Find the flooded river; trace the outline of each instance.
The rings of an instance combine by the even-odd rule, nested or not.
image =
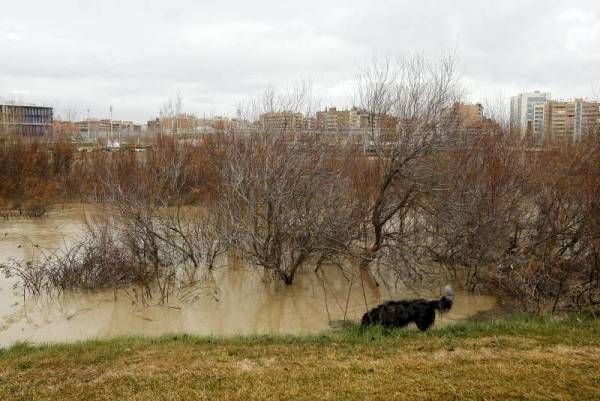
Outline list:
[[[14,287],[14,280],[0,277],[0,346],[6,346],[18,341],[43,342],[58,342],[128,335],[141,335],[156,336],[167,333],[187,333],[203,335],[273,334],[300,334],[319,333],[331,328],[330,322],[345,320],[359,320],[367,306],[371,307],[385,300],[406,297],[435,295],[425,292],[412,292],[405,289],[390,289],[383,286],[368,285],[369,281],[345,276],[337,269],[324,269],[319,278],[311,271],[299,275],[291,287],[269,280],[259,270],[236,265],[224,257],[213,272],[206,276],[202,284],[193,288],[183,288],[173,295],[167,305],[141,304],[132,290],[69,293],[54,300],[25,298],[21,290]],[[39,257],[40,253],[63,248],[82,234],[83,208],[78,206],[55,211],[44,219],[26,219],[16,218],[0,221],[0,264],[12,258],[30,260]],[[494,307],[493,297],[463,293],[458,291],[452,311],[436,321],[436,325],[449,324]]]

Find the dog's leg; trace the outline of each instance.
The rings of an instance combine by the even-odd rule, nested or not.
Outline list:
[[[435,320],[435,309],[433,308],[428,308],[428,310],[422,315],[415,319],[415,324],[416,322],[417,328],[421,331],[425,331],[429,329],[433,324]]]

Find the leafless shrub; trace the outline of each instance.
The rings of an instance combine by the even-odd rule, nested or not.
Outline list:
[[[102,197],[109,210],[114,216],[114,229],[136,264],[147,267],[159,292],[161,301],[167,300],[183,274],[189,284],[193,282],[199,270],[213,268],[216,257],[226,250],[224,243],[218,234],[219,218],[209,210],[214,199],[210,189],[213,184],[206,179],[210,163],[203,163],[202,152],[186,143],[181,144],[170,138],[164,138],[146,158],[141,160],[135,155],[125,155],[116,161],[117,168],[103,171],[99,177]]]
[[[444,166],[440,171],[441,190],[432,199],[432,217],[429,221],[430,236],[433,240],[428,250],[434,261],[453,268],[457,266],[461,268],[467,288],[474,290],[480,283],[480,272],[493,265],[510,253],[518,246],[528,208],[524,185],[528,172],[525,168],[527,161],[524,148],[500,131],[475,138],[467,145],[450,148],[439,156]]]
[[[599,298],[598,263],[598,183],[596,178],[600,167],[598,156],[598,139],[590,135],[580,143],[546,148],[540,151],[529,149],[526,145],[511,138],[505,130],[495,134],[479,138],[469,147],[457,148],[448,153],[443,176],[447,186],[433,201],[435,219],[431,220],[431,236],[434,240],[429,250],[434,260],[459,272],[470,289],[482,286],[529,311],[540,313],[549,312],[554,313],[563,309],[597,307]]]
[[[420,56],[412,56],[399,60],[395,65],[389,60],[374,64],[360,74],[357,95],[361,105],[369,114],[370,129],[364,139],[373,155],[368,161],[357,161],[362,164],[367,163],[369,168],[368,185],[354,187],[359,191],[369,191],[356,196],[361,202],[362,216],[364,220],[360,225],[364,232],[361,236],[363,240],[359,250],[355,252],[364,268],[374,260],[381,259],[382,253],[393,254],[396,260],[404,259],[407,263],[417,255],[422,233],[420,222],[427,211],[427,198],[435,191],[434,170],[438,167],[435,158],[450,137],[455,127],[455,121],[448,111],[459,95],[456,75],[452,58],[443,59],[438,63],[433,63]],[[403,269],[406,265],[397,267]]]
[[[297,271],[306,263],[317,257],[323,258],[346,247],[351,234],[351,220],[348,215],[345,178],[335,166],[335,152],[328,153],[328,144],[318,136],[307,137],[291,133],[257,133],[246,137],[229,139],[220,170],[222,177],[223,186],[220,203],[225,221],[227,240],[230,245],[235,247],[254,264],[262,266],[287,284],[291,284]]]
[[[61,142],[51,142],[38,139],[5,136],[0,143],[0,209],[17,211],[19,215],[25,215],[31,217],[41,217],[59,200],[74,196],[77,192],[75,187],[65,191],[70,175],[74,157],[74,152],[72,144]]]
[[[58,295],[68,290],[77,290],[82,289],[93,290],[109,288],[116,288],[136,284],[144,284],[148,282],[147,276],[148,272],[134,264],[126,249],[121,246],[115,238],[108,224],[89,226],[83,239],[63,249],[51,252],[43,252],[41,256],[34,261],[23,262],[14,260],[0,267],[6,276],[18,278],[25,292],[36,297],[43,294]]]
[[[522,223],[522,233],[513,251],[500,266],[495,276],[496,282],[504,290],[521,292],[520,300],[528,307],[533,307],[536,312],[555,312],[562,309],[583,308],[597,308],[600,303],[600,266],[598,257],[600,249],[600,233],[598,201],[600,184],[598,177],[600,170],[599,144],[598,137],[588,135],[581,143],[548,149],[532,158],[529,168],[533,173],[527,183],[530,212]]]
[[[352,234],[352,220],[349,215],[348,194],[345,187],[349,181],[340,169],[344,163],[343,144],[335,137],[326,137],[304,132],[293,119],[297,113],[311,108],[309,87],[302,85],[287,93],[279,94],[269,89],[261,98],[249,103],[247,113],[257,116],[266,112],[272,118],[264,120],[242,136],[234,132],[221,138],[221,149],[214,161],[220,182],[219,202],[212,210],[223,218],[224,234],[228,245],[238,251],[252,264],[262,267],[287,284],[291,284],[297,272],[309,262],[318,264],[347,246]]]
[[[22,286],[24,295],[26,293],[31,295],[38,296],[45,292],[47,292],[51,289],[47,286],[47,273],[44,265],[42,265],[28,261],[26,262],[14,260],[11,260],[7,263],[0,264],[0,270],[6,278],[17,278],[19,281],[15,284],[15,288],[20,285]]]

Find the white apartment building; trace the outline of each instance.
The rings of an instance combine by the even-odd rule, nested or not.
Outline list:
[[[526,135],[528,129],[531,129],[536,142],[541,142],[543,130],[543,105],[551,99],[551,93],[536,91],[534,92],[522,93],[511,98],[511,125],[522,138]]]
[[[541,103],[539,104],[535,104],[533,107],[532,129],[533,137],[537,143],[541,143],[543,139],[544,129],[544,119],[545,115],[544,112],[546,103]]]

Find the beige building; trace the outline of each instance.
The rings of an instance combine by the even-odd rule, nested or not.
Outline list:
[[[147,129],[150,134],[159,135],[196,135],[211,134],[230,129],[234,129],[238,130],[247,128],[248,124],[246,121],[239,119],[230,119],[226,117],[217,116],[200,118],[193,114],[181,114],[176,117],[172,116],[155,118],[155,119],[147,121]]]
[[[159,135],[190,134],[194,134],[198,133],[203,125],[200,119],[199,119],[193,115],[183,114],[175,116],[162,117],[147,121],[147,128],[149,133]]]
[[[316,130],[316,118],[314,117],[305,117],[303,123],[303,127],[305,131],[312,132]]]
[[[364,129],[369,126],[369,116],[367,112],[363,110],[353,107],[349,112],[349,120],[350,128],[352,131]]]
[[[78,128],[81,137],[89,139],[110,134],[117,134],[124,135],[137,134],[141,133],[141,124],[136,124],[130,121],[103,119],[88,119],[81,121],[75,123]]]
[[[304,123],[304,117],[301,113],[297,113],[289,111],[283,111],[281,112],[272,112],[264,113],[259,116],[259,124],[262,129],[275,130],[279,130],[284,131],[289,130],[294,131],[303,129]]]
[[[459,102],[454,103],[454,111],[460,120],[461,124],[467,126],[471,126],[479,124],[483,119],[483,107],[480,103],[474,104],[470,104]]]
[[[316,113],[315,129],[319,131],[329,133],[350,133],[357,132],[368,127],[369,125],[369,119],[368,114],[364,111],[355,107],[349,110],[338,110],[334,107],[330,107]]]
[[[549,101],[544,105],[543,112],[543,126],[544,140],[549,141],[568,142],[577,140],[583,136],[591,127],[596,126],[600,123],[600,102],[592,101],[588,101],[581,99],[576,99],[569,101]]]
[[[336,107],[330,107],[316,113],[316,130],[324,132],[338,132],[349,128],[349,115],[348,111],[338,111]]]

